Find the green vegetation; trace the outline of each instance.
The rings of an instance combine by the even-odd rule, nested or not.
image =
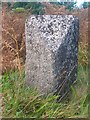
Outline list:
[[[44,14],[44,8],[43,10],[44,7],[41,2],[15,2],[12,8],[14,9],[19,8],[30,9],[32,12],[32,14]],[[73,0],[70,2],[59,2],[56,0],[50,0],[48,1],[52,4],[55,4],[61,7],[62,5],[67,7],[65,8],[69,10],[70,10],[70,11],[74,9],[76,5],[77,2]],[[90,2],[83,2],[83,4],[82,5],[84,9],[86,8],[90,8]],[[11,7],[11,3],[9,2],[7,3],[9,8]]]
[[[39,15],[40,13],[40,15],[45,13],[43,4],[40,2],[15,2],[13,6],[13,10],[14,8],[17,12],[19,11],[15,9],[20,8],[22,8],[31,10],[32,14],[36,14]],[[73,2],[57,2],[59,1],[54,2],[53,0],[50,0],[50,3],[55,4],[61,7],[61,5],[67,6],[66,7],[66,9],[71,10],[69,11],[73,10],[74,6],[75,8],[76,2],[72,1]],[[11,5],[9,1],[8,3],[8,7],[12,6]]]
[[[34,14],[39,14],[37,15],[42,14],[44,14],[44,8],[43,10],[44,6],[39,2],[16,2],[15,4],[14,2],[13,8],[17,11],[16,9],[18,8],[19,10],[19,8],[30,9],[33,15]]]
[[[78,117],[83,118],[88,117],[88,108],[90,108],[89,101],[90,93],[86,91],[88,91],[88,51],[87,53],[88,44],[83,44],[82,41],[79,45],[79,56],[78,63],[79,61],[78,70],[77,84],[73,87],[71,85],[72,93],[70,99],[59,103],[56,100],[58,96],[50,95],[47,96],[39,95],[37,91],[34,89],[26,86],[25,81],[25,75],[24,70],[22,71],[21,69],[19,55],[18,53],[19,49],[17,46],[16,49],[13,49],[12,46],[9,45],[9,46],[15,53],[18,63],[18,70],[17,70],[10,72],[4,74],[1,79],[0,84],[2,84],[2,89],[0,89],[0,93],[1,91],[3,95],[3,106],[2,104],[3,110],[3,117],[14,118],[12,117],[21,118],[26,118],[24,117],[31,118],[58,118],[56,117],[60,118],[64,117],[69,118],[76,118]],[[39,6],[40,8],[39,4],[29,3],[24,6],[22,3],[22,7],[20,4],[15,7],[14,9],[19,12],[23,11],[26,9],[32,9],[32,12],[36,14],[41,14],[42,5],[40,9]],[[13,37],[8,31],[8,33],[13,39],[15,41],[15,45],[18,46],[18,43],[16,38],[13,38]],[[23,49],[23,48],[24,47],[20,48]]]
[[[71,11],[72,10],[73,10],[77,2],[75,2],[72,0],[72,2],[52,2],[50,3],[55,4],[61,7],[62,5],[67,7],[65,8]]]
[[[9,8],[11,5],[11,3],[10,2],[7,3],[8,5]]]
[[[90,8],[90,2],[84,2],[82,5],[84,9],[86,8]]]
[[[18,8],[16,7],[21,7],[25,8],[25,6],[29,3],[27,2],[15,2],[13,6],[14,9]]]
[[[18,7],[20,8],[13,9],[13,11],[18,12],[24,12],[25,10],[26,9],[22,8]]]
[[[37,93],[36,90],[32,90],[31,88],[25,86],[25,76],[23,72],[22,77],[24,79],[21,79],[17,71],[11,73],[5,74],[2,78],[2,82],[3,88],[2,90],[4,98],[3,99],[3,107],[4,105],[3,116],[6,117],[11,117],[9,118],[16,117],[30,117],[38,118],[43,117],[41,118],[50,117],[48,118],[56,117],[62,118],[60,117],[87,117],[88,115],[88,105],[89,105],[87,101],[87,77],[88,71],[81,66],[79,66],[78,77],[78,83],[75,88],[72,88],[72,93],[71,100],[64,103],[57,103],[56,100],[57,96],[54,96],[50,95],[44,98],[42,95],[38,95],[38,91]]]
[[[88,70],[87,66],[85,67],[80,64],[79,64],[78,68],[78,72],[77,83],[75,86],[76,87],[71,87],[72,89],[72,94],[69,101],[59,102],[61,103],[56,102],[56,100],[58,96],[49,95],[45,97],[42,96],[44,95],[39,95],[37,91],[25,85],[25,74],[23,70],[19,75],[19,73],[18,71],[9,72],[4,74],[1,81],[2,83],[3,102],[3,117],[8,117],[12,118],[13,117],[20,118],[24,117],[33,118],[47,118],[45,117],[52,118],[60,118],[64,117],[73,118],[78,118],[76,117],[84,118],[88,116],[88,106],[89,106],[87,90],[88,88]],[[21,74],[22,72],[22,75],[20,75]],[[80,48],[79,50],[81,50]]]
[[[41,14],[44,14],[44,8],[43,10],[44,7],[41,3],[37,2],[30,2],[32,3],[28,3],[25,7],[27,9],[31,9],[33,15],[34,14],[39,14],[37,15]]]
[[[64,2],[64,4],[68,10],[71,10],[69,11],[73,10],[76,4],[76,2]]]
[[[88,61],[89,63],[88,58],[89,54],[88,49],[88,43],[83,44],[83,42],[80,42],[79,45],[79,52],[78,59],[78,63],[84,67],[87,67],[88,65]]]

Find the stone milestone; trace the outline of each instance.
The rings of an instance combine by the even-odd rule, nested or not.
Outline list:
[[[26,63],[25,68],[26,80],[27,84],[34,88],[35,88],[41,93],[46,93],[44,94],[53,93],[57,93],[63,96],[68,92],[70,87],[74,82],[76,79],[77,73],[78,53],[78,49],[79,29],[79,22],[78,18],[71,15],[31,15],[26,21],[25,25],[26,45]]]

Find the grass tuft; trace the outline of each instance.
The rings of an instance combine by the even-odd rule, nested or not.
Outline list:
[[[5,41],[4,40],[4,44],[14,52],[15,52],[16,57],[17,61],[17,66],[18,70],[8,72],[3,75],[1,81],[0,81],[2,85],[3,103],[2,107],[3,109],[3,117],[16,118],[23,118],[27,117],[28,118],[61,118],[65,117],[66,118],[75,118],[79,117],[82,118],[88,117],[88,109],[89,103],[87,99],[88,97],[87,91],[88,87],[88,70],[87,65],[88,61],[87,54],[86,45],[84,50],[83,51],[83,47],[79,46],[79,61],[78,72],[77,83],[74,88],[71,85],[72,90],[72,94],[70,100],[66,102],[63,102],[57,103],[56,100],[58,96],[52,95],[48,95],[47,97],[43,97],[43,95],[40,95],[36,90],[26,86],[25,83],[25,74],[24,70],[21,69],[20,57],[19,52],[24,48],[24,44],[23,43],[21,48],[19,48],[18,43],[18,41],[15,36],[5,30],[2,30],[5,32],[10,36],[15,43],[16,48],[13,48],[10,44]]]
[[[26,86],[25,83],[25,74],[23,70],[22,73],[22,80],[18,71],[14,71],[9,73],[5,73],[2,78],[1,83],[2,81],[3,90],[2,88],[3,98],[3,116],[12,118],[14,117],[19,118],[23,117],[34,118],[47,118],[45,117],[52,118],[56,118],[69,117],[67,118],[76,117],[87,117],[88,115],[88,102],[86,101],[87,95],[87,90],[88,86],[87,79],[87,69],[86,69],[81,66],[79,66],[78,69],[78,80],[77,78],[78,83],[77,84],[74,88],[72,86],[72,93],[71,98],[69,101],[61,103],[57,103],[56,100],[58,96],[49,95],[46,97],[41,96],[43,95],[39,95],[37,91]]]

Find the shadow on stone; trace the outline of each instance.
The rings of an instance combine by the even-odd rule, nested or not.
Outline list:
[[[70,86],[75,82],[77,75],[78,55],[78,49],[79,29],[79,19],[71,15],[43,15],[33,16],[35,15],[31,16],[27,19],[25,27],[26,39],[26,80],[27,84],[31,86],[32,87],[37,88],[37,90],[41,93],[47,94],[52,93],[60,96],[59,98],[59,102],[60,101],[67,96],[70,91]]]

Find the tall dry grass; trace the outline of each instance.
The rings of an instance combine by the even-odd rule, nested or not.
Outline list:
[[[74,118],[81,117],[83,118],[88,117],[88,108],[89,104],[87,99],[88,93],[87,95],[88,84],[88,80],[87,82],[88,76],[88,71],[87,64],[88,60],[87,55],[87,46],[84,50],[83,47],[80,42],[79,47],[79,61],[78,70],[77,85],[74,87],[71,86],[72,92],[70,100],[68,101],[57,103],[56,100],[58,96],[50,95],[44,97],[41,95],[35,90],[30,88],[25,85],[25,75],[24,71],[21,66],[20,58],[19,53],[23,48],[24,43],[20,49],[18,46],[18,42],[15,36],[3,29],[5,33],[9,35],[13,40],[15,42],[15,46],[17,47],[12,47],[12,44],[8,43],[5,41],[4,40],[4,45],[6,45],[6,47],[10,48],[10,50],[14,52],[16,56],[18,68],[14,71],[10,71],[4,74],[2,77],[1,83],[2,83],[3,102],[3,116],[4,118],[7,117],[11,118],[16,117],[23,118],[21,117],[36,118],[64,118],[62,117],[69,118]]]

